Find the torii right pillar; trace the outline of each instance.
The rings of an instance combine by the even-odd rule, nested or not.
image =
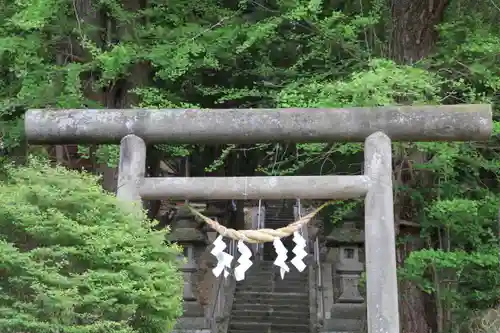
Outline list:
[[[371,178],[372,183],[365,198],[365,242],[367,285],[366,290],[367,314],[369,333],[389,333],[400,332],[399,321],[395,248],[395,237],[392,176],[392,155],[391,140],[385,133],[377,132],[368,136],[365,142],[365,155],[364,174]]]

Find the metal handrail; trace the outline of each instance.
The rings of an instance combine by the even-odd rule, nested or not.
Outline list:
[[[317,268],[316,275],[317,273],[317,281],[318,285],[317,286],[318,293],[317,294],[319,298],[318,303],[319,310],[318,313],[318,318],[320,321],[324,319],[324,300],[323,289],[322,272],[320,259],[320,255],[319,240],[317,235],[314,244],[314,253],[315,261]]]
[[[264,228],[264,224],[266,223],[264,221],[265,217],[265,212],[263,217],[262,215],[262,200],[259,200],[258,206],[257,225],[257,229],[259,229]],[[256,250],[255,259],[260,260],[263,255],[264,245],[261,243],[257,243]]]

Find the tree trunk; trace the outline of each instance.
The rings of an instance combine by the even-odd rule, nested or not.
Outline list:
[[[411,64],[422,59],[431,53],[438,36],[435,26],[441,22],[443,18],[445,10],[448,4],[449,0],[391,0],[392,18],[392,56],[395,61],[405,64]]]
[[[401,329],[402,333],[428,333],[437,331],[437,308],[435,302],[430,295],[424,293],[416,287],[414,283],[407,281],[400,281],[398,286],[399,292],[399,297]],[[397,246],[397,262],[398,266],[404,265],[404,261],[411,252],[423,248],[424,242],[420,237],[418,228],[399,226],[399,236],[405,237],[408,240]]]
[[[394,61],[401,64],[412,64],[431,54],[439,35],[434,27],[442,21],[449,0],[391,0],[390,4],[392,12],[392,26],[391,55]],[[429,305],[429,296],[425,294],[412,283],[402,281],[399,285],[401,329],[403,333],[428,333],[436,330],[436,312],[430,313],[434,307]],[[424,244],[415,232],[402,227],[398,236],[407,239],[403,245],[397,248],[398,265],[403,265],[410,252],[421,249]],[[426,175],[419,175],[418,179],[425,182]],[[396,212],[404,211],[403,207],[396,207]],[[396,216],[396,218],[408,219],[408,216]],[[400,198],[395,202],[405,202],[404,198]],[[421,155],[419,159],[426,159],[425,155]],[[412,158],[418,152],[411,152]],[[394,161],[398,163],[402,161]]]

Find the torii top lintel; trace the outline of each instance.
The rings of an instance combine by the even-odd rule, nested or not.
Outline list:
[[[474,141],[487,140],[491,134],[493,125],[491,105],[483,104],[469,105],[409,106],[398,106],[363,108],[315,109],[210,109],[206,110],[186,109],[61,109],[39,109],[29,110],[25,116],[25,132],[29,142],[46,144],[99,143],[115,144],[128,134],[134,134],[141,137],[148,143],[189,143],[193,144],[232,143],[237,144],[276,141],[305,142],[362,142],[371,134],[377,131],[382,131],[395,141]]]

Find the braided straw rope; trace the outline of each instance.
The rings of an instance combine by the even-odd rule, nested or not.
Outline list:
[[[272,229],[244,230],[237,230],[220,225],[217,221],[211,219],[205,216],[189,205],[186,205],[192,213],[203,220],[206,223],[213,229],[223,236],[235,240],[242,240],[248,243],[258,243],[273,242],[275,238],[279,238],[288,237],[312,220],[312,218],[324,208],[333,202],[326,202],[312,212],[285,227],[277,229]]]

